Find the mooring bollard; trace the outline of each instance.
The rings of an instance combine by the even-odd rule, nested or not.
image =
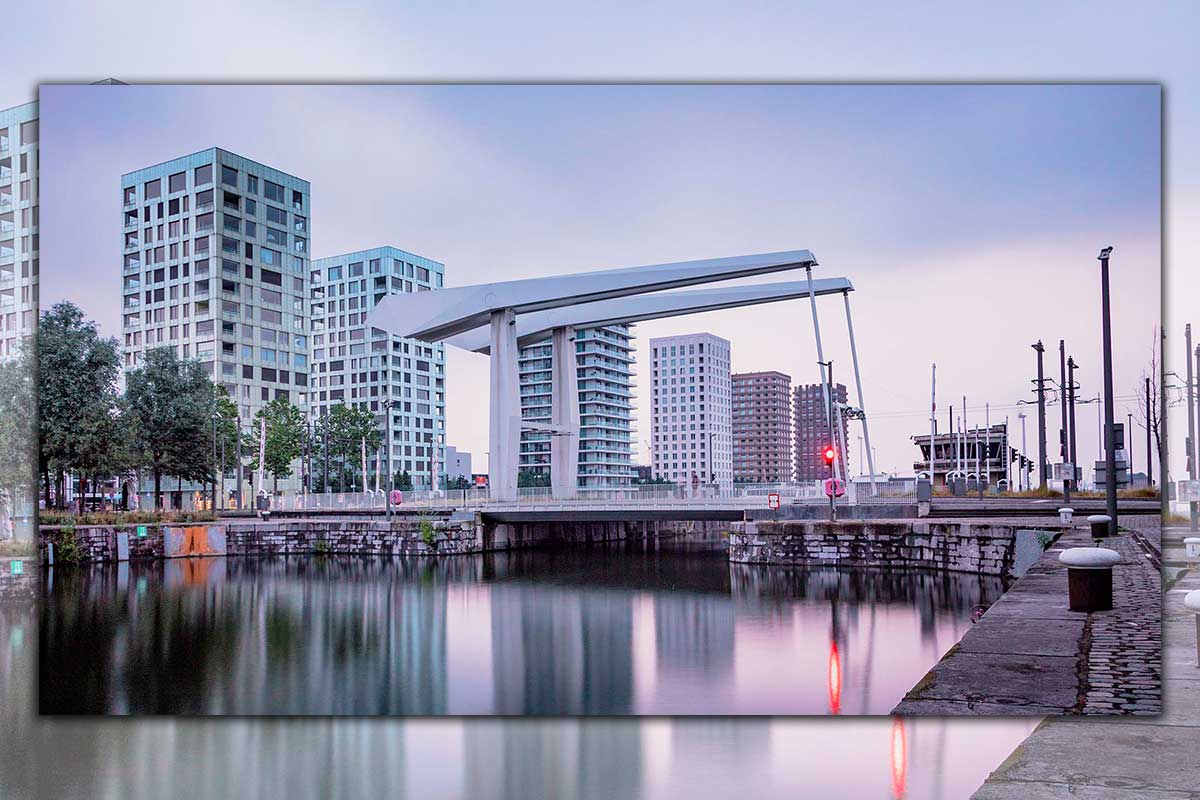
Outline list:
[[[1061,523],[1068,524],[1072,522],[1074,510],[1068,507],[1058,508],[1060,516]]]
[[[1092,538],[1098,540],[1106,538],[1108,535],[1109,524],[1112,518],[1107,515],[1100,514],[1098,515],[1089,515],[1088,520],[1091,530]]]
[[[1188,537],[1183,540],[1185,547],[1186,557],[1190,559],[1196,559],[1200,558],[1200,537]]]
[[[1059,559],[1068,569],[1069,595],[1069,608],[1073,611],[1088,612],[1110,610],[1112,606],[1112,567],[1121,561],[1121,555],[1113,550],[1095,547],[1068,548],[1061,553]]]
[[[1194,590],[1185,595],[1184,602],[1184,606],[1196,614],[1197,640],[1197,666],[1200,667],[1200,590]]]

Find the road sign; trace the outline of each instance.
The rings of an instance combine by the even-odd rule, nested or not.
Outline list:
[[[777,493],[768,493],[768,505],[769,509],[780,509],[780,495]]]
[[[1180,502],[1196,502],[1200,501],[1200,480],[1181,480],[1176,482],[1176,500]]]
[[[10,563],[10,575],[23,575],[24,562],[20,560],[12,560]]]
[[[136,532],[138,538],[145,538],[147,535],[147,525],[138,525]]]
[[[824,480],[824,491],[827,497],[842,497],[845,493],[845,484],[841,479],[833,478],[828,478]]]

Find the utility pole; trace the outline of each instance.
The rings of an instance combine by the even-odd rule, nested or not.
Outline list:
[[[1022,437],[1021,460],[1019,467],[1018,481],[1021,486],[1023,491],[1028,489],[1028,476],[1025,464],[1027,458],[1026,423],[1025,425],[1026,416],[1022,410],[1018,415],[1021,422]]]
[[[1065,341],[1060,339],[1059,347],[1060,355],[1060,394],[1061,416],[1060,441],[1060,457],[1065,466],[1069,459],[1068,435],[1069,437],[1068,416],[1067,379],[1066,368]],[[1071,481],[1064,471],[1063,482],[1064,503],[1070,505]]]
[[[1153,488],[1154,484],[1153,479],[1153,463],[1151,426],[1151,421],[1154,410],[1151,404],[1151,380],[1148,376],[1145,380],[1146,435],[1147,469],[1147,478],[1148,488]]]
[[[237,433],[236,440],[237,472],[237,478],[238,484],[236,494],[237,509],[240,511],[244,508],[243,499],[243,485],[244,481],[242,447],[242,430],[240,422],[240,410],[236,419]]]
[[[1115,463],[1115,449],[1114,398],[1112,368],[1112,349],[1109,278],[1109,261],[1112,246],[1102,249],[1099,255],[1101,266],[1102,341],[1103,351],[1103,381],[1106,451],[1105,459],[1106,467],[1106,482],[1107,514],[1110,518],[1109,525],[1109,536],[1116,536],[1118,529]]]
[[[936,363],[933,363],[931,373],[931,415],[929,467],[930,479],[930,492],[931,500],[936,483],[935,474],[936,476],[935,465],[936,460],[935,451],[936,427]]]
[[[1188,434],[1185,447],[1187,475],[1190,481],[1195,481],[1197,467],[1194,455],[1196,442],[1196,436],[1194,406],[1194,380],[1192,359],[1190,355],[1186,360],[1187,365],[1186,374],[1186,391]],[[1197,531],[1198,509],[1195,502],[1189,501],[1189,508],[1190,530]],[[1192,354],[1192,343],[1191,326],[1189,322],[1185,327],[1185,353]]]
[[[1032,347],[1037,353],[1037,380],[1036,378],[1038,401],[1038,433],[1039,455],[1039,488],[1043,490],[1047,489],[1047,471],[1045,421],[1045,398],[1043,360],[1044,346],[1040,339]]]
[[[1134,463],[1132,459],[1133,448],[1132,443],[1132,413],[1127,411],[1127,423],[1126,427],[1127,435],[1127,463],[1128,473],[1130,477],[1130,487],[1133,488]]]
[[[1074,377],[1074,370],[1078,367],[1071,356],[1067,361],[1067,401],[1069,405],[1069,459],[1072,465],[1071,486],[1073,490],[1078,490],[1077,477],[1080,473],[1077,461],[1075,403],[1076,401],[1076,387]]]

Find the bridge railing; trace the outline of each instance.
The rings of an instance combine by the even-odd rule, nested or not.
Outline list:
[[[645,484],[598,489],[579,489],[572,498],[555,498],[550,487],[519,487],[516,500],[501,501],[491,498],[486,488],[393,492],[391,506],[399,510],[483,509],[488,507],[598,505],[606,505],[614,508],[655,506],[724,507],[735,504],[748,508],[769,508],[775,494],[781,507],[793,504],[828,503],[822,481],[781,484],[705,484],[701,485]],[[270,506],[273,511],[344,511],[385,510],[389,504],[383,491],[278,495],[271,498]],[[862,502],[916,502],[916,485],[909,481],[881,482],[874,485],[852,482],[847,485],[845,495],[837,499],[838,505],[852,505]]]

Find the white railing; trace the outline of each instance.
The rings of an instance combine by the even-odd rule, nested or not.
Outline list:
[[[647,484],[602,488],[579,488],[571,498],[555,498],[550,487],[520,487],[514,500],[492,500],[486,487],[457,490],[393,491],[390,506],[399,511],[444,510],[483,510],[489,508],[521,508],[540,509],[574,507],[643,508],[647,507],[730,508],[770,508],[777,498],[780,507],[795,504],[828,504],[822,480],[798,483],[706,485]],[[383,491],[278,495],[270,498],[270,508],[275,511],[383,511],[390,505]],[[838,505],[879,502],[916,502],[916,484],[912,481],[891,481],[869,484],[850,482],[843,497],[836,498]]]

